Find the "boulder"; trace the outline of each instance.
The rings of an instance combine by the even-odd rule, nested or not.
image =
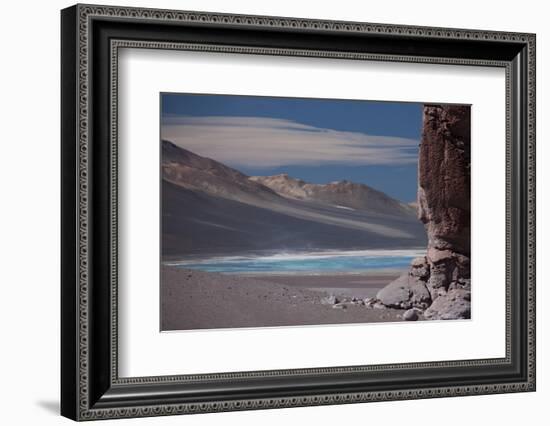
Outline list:
[[[383,305],[396,308],[409,309],[413,307],[424,309],[431,304],[431,296],[424,282],[417,277],[405,273],[398,278],[379,291],[377,294],[377,298]]]
[[[408,309],[403,315],[403,319],[406,321],[414,321],[418,320],[419,317],[418,312],[416,309]]]
[[[438,297],[424,313],[424,317],[428,319],[435,320],[469,319],[471,314],[470,291],[458,288],[450,290],[445,294]]]

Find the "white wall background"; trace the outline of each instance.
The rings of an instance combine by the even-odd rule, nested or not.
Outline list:
[[[69,424],[68,420],[58,416],[59,392],[59,94],[59,10],[73,3],[65,1],[53,0],[47,2],[31,1],[11,2],[2,6],[0,85],[0,201],[0,335],[0,416],[3,424]],[[314,422],[319,425],[342,424],[346,421],[386,425],[419,424],[441,424],[446,426],[474,424],[483,419],[500,426],[520,424],[545,424],[550,393],[550,370],[549,366],[550,318],[544,304],[550,293],[546,285],[545,259],[550,258],[550,227],[545,218],[550,217],[550,200],[547,188],[550,183],[550,172],[544,161],[550,158],[549,138],[550,127],[544,119],[550,114],[548,79],[550,75],[550,29],[547,24],[547,13],[541,0],[511,1],[507,0],[483,2],[472,0],[444,4],[438,0],[423,1],[389,0],[382,2],[291,0],[264,1],[238,0],[160,0],[104,1],[103,4],[119,4],[137,6],[391,23],[532,32],[537,32],[538,100],[538,264],[538,391],[534,393],[305,408],[148,419],[118,420],[123,424],[254,425],[272,425]]]

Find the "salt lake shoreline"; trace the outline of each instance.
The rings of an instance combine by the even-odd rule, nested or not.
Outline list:
[[[179,330],[312,325],[394,322],[403,320],[403,310],[387,308],[381,309],[365,306],[363,301],[375,297],[379,290],[401,275],[403,269],[386,269],[357,273],[333,274],[329,273],[317,274],[225,274],[201,271],[172,266],[163,265],[161,269],[161,331]]]

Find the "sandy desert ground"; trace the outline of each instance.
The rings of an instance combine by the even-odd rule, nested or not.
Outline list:
[[[200,329],[333,324],[388,322],[402,321],[402,310],[385,308],[380,310],[376,305],[365,305],[364,301],[374,297],[379,289],[399,276],[400,270],[388,270],[359,274],[321,275],[232,275],[200,271],[169,266],[162,266],[161,303],[161,331]]]

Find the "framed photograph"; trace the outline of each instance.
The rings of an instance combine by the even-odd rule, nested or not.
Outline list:
[[[73,420],[86,420],[529,391],[535,391],[535,35],[531,34],[87,5],[77,5],[61,11],[62,85],[62,343],[61,412]]]

